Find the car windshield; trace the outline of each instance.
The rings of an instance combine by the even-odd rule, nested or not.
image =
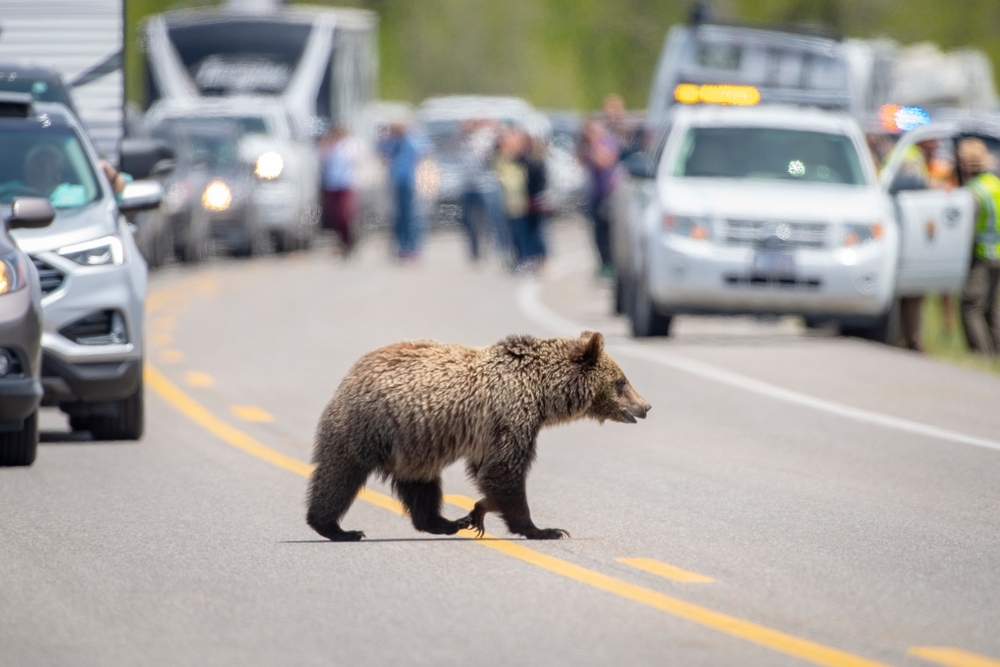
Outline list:
[[[179,157],[186,162],[197,162],[212,168],[233,168],[238,162],[238,147],[239,137],[236,126],[230,123],[220,122],[215,118],[208,121],[200,121],[191,125],[178,122],[166,127],[157,128],[153,133],[155,137],[164,139],[176,147]]]
[[[690,129],[685,136],[674,171],[675,176],[798,181],[856,185],[865,185],[865,178],[853,142],[845,135],[822,132],[752,127],[705,127]]]
[[[74,130],[69,127],[54,125],[45,117],[38,121],[22,119],[0,122],[0,189],[0,203],[9,203],[15,198],[21,196],[47,197],[55,209],[69,209],[81,207],[97,200],[101,194],[97,179],[87,154]]]
[[[30,93],[35,101],[61,103],[73,110],[74,106],[65,89],[60,82],[37,77],[22,76],[13,78],[0,76],[0,92]]]
[[[209,118],[214,122],[234,125],[238,128],[240,135],[248,134],[271,135],[264,117],[255,115],[237,116],[218,116],[214,115]],[[162,123],[163,129],[186,125],[192,123],[202,122],[206,117],[192,117],[166,118]]]

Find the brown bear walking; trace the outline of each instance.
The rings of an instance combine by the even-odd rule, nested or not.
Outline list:
[[[372,472],[392,480],[393,489],[409,514],[416,529],[430,533],[451,535],[466,527],[482,532],[485,513],[499,512],[511,532],[532,539],[557,539],[567,534],[559,529],[538,529],[532,522],[526,498],[526,476],[535,455],[537,433],[542,427],[584,418],[633,423],[652,408],[633,388],[621,370],[604,350],[602,334],[586,332],[579,338],[538,339],[528,336],[511,336],[489,347],[477,348],[427,341],[397,343],[366,354],[353,366],[325,408],[318,426],[309,494],[308,524],[329,540],[350,541],[362,539],[362,531],[343,531],[339,522]],[[469,515],[455,522],[442,517],[441,470],[464,456],[469,475],[484,496]]]

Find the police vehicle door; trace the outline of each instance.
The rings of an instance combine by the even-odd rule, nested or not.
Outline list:
[[[900,230],[900,253],[897,271],[895,292],[897,296],[916,296],[925,294],[954,292],[963,286],[970,262],[973,232],[974,199],[965,188],[936,189],[901,170],[904,153],[919,141],[936,138],[951,156],[955,155],[953,138],[947,134],[935,135],[919,131],[902,137],[890,155],[880,179],[892,196]]]

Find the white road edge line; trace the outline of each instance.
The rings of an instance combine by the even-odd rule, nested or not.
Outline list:
[[[699,361],[627,341],[608,341],[608,347],[617,353],[652,362],[703,378],[785,402],[822,411],[848,419],[931,438],[1000,451],[1000,441],[994,441],[846,405],[815,397],[758,380]],[[542,282],[531,280],[519,284],[517,296],[518,307],[529,320],[556,335],[575,336],[587,328],[561,316],[544,304],[541,295]],[[564,273],[557,270],[554,275]]]

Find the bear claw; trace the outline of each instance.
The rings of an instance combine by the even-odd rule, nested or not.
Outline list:
[[[566,538],[571,538],[570,534],[568,531],[561,529],[537,529],[525,534],[526,539],[550,540]]]

